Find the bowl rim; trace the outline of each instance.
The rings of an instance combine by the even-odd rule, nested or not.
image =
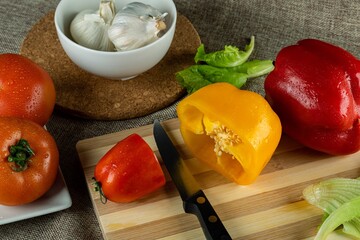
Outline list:
[[[57,33],[61,35],[63,39],[73,46],[78,48],[84,51],[87,51],[96,53],[104,55],[123,55],[134,54],[152,47],[152,46],[156,44],[160,44],[160,42],[164,41],[164,37],[170,34],[174,35],[175,30],[177,21],[177,9],[175,4],[173,0],[167,0],[171,3],[170,4],[174,9],[175,14],[172,14],[172,24],[167,30],[160,38],[155,41],[148,44],[139,48],[123,51],[107,51],[97,50],[85,47],[77,43],[66,35],[61,29],[57,20],[59,16],[59,10],[61,6],[65,0],[60,0],[55,10],[54,18],[54,22],[56,29]]]

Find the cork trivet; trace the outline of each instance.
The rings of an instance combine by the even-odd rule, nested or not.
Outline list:
[[[56,101],[56,108],[79,117],[101,120],[117,120],[133,118],[143,116],[159,110],[173,103],[185,94],[185,90],[180,86],[175,78],[175,73],[195,63],[193,59],[200,42],[200,37],[189,20],[184,16],[178,13],[178,17],[174,39],[170,48],[163,60],[154,67],[146,72],[132,79],[124,81],[118,80],[112,80],[96,76],[86,72],[75,65],[68,57],[62,48],[58,39],[54,23],[54,11],[51,11],[35,25],[32,28],[24,40],[20,50],[21,54],[31,59],[48,71],[54,82],[57,94]]]

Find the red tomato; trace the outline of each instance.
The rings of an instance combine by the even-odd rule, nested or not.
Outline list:
[[[163,172],[156,156],[148,144],[137,134],[132,134],[118,143],[104,155],[96,165],[94,177],[99,185],[104,196],[111,201],[116,202],[130,202],[142,197],[154,191],[164,185],[166,181]]]
[[[56,143],[52,136],[44,128],[30,120],[11,117],[0,117],[0,204],[12,206],[25,204],[33,201],[37,199],[47,192],[53,184],[56,178],[59,164],[59,155]]]
[[[14,116],[29,119],[41,125],[45,125],[52,113],[54,108],[56,95],[54,84],[48,73],[35,63],[26,57],[16,54],[0,54],[0,116]]]

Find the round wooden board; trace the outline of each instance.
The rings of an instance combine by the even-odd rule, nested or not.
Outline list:
[[[118,80],[112,80],[96,76],[86,72],[75,65],[68,57],[62,48],[58,39],[53,19],[55,13],[51,11],[35,25],[33,27],[25,38],[20,50],[20,54],[29,58],[44,68],[51,76],[54,82],[57,94],[56,101],[56,108],[76,116],[99,120],[119,120],[133,118],[143,116],[159,110],[173,103],[187,92],[180,86],[175,78],[175,73],[195,63],[193,59],[200,42],[200,38],[197,32],[191,23],[185,16],[178,14],[175,36],[172,44],[168,52],[162,61],[150,70],[132,79],[124,81]]]

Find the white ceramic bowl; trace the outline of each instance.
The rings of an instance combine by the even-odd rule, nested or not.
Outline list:
[[[177,12],[175,4],[172,0],[114,0],[117,11],[127,4],[136,1],[148,4],[158,9],[162,12],[168,12],[165,21],[167,26],[165,34],[155,41],[143,47],[132,50],[120,52],[109,52],[93,50],[82,46],[73,41],[70,32],[70,24],[76,14],[85,9],[99,9],[100,0],[61,0],[56,9],[54,20],[58,37],[65,52],[74,63],[84,70],[99,76],[112,79],[123,80],[134,77],[154,67],[166,54],[172,42],[174,34],[177,17]]]

